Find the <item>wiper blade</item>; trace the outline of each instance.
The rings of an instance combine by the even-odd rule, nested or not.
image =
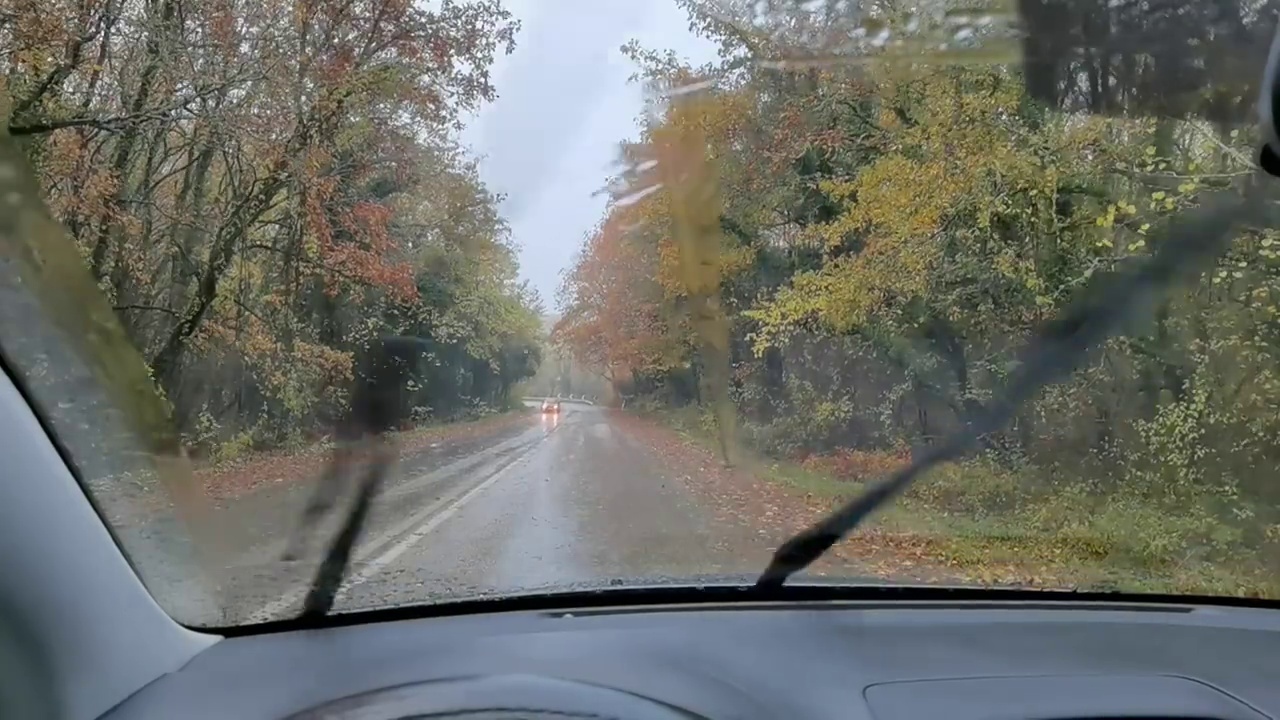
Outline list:
[[[374,440],[378,445],[375,449],[375,456],[359,486],[356,499],[336,536],[325,553],[303,603],[303,609],[299,617],[303,619],[322,617],[330,612],[349,566],[353,549],[363,527],[373,501],[379,492],[390,466],[389,448],[384,437],[379,436]]]
[[[1178,282],[1194,278],[1209,263],[1225,251],[1237,226],[1257,213],[1261,205],[1256,179],[1252,179],[1243,194],[1224,192],[1212,195],[1199,207],[1188,210],[1170,222],[1170,233],[1150,256],[1129,261],[1116,270],[1094,274],[1057,318],[1047,322],[1022,350],[1018,365],[995,402],[972,413],[963,427],[897,471],[781,545],[757,581],[756,587],[778,587],[794,574],[808,567],[873,513],[906,490],[912,482],[937,465],[963,456],[984,436],[1008,425],[1018,408],[1044,386],[1065,379],[1093,349],[1131,323],[1146,319],[1159,296]]]
[[[353,550],[372,506],[393,464],[396,449],[388,436],[397,418],[400,397],[417,361],[429,347],[429,341],[415,337],[393,336],[378,339],[371,345],[355,375],[349,409],[330,463],[304,510],[302,521],[284,556],[285,561],[296,559],[305,548],[307,538],[332,510],[346,483],[355,483],[355,498],[338,532],[328,546],[304,599],[300,620],[321,617],[330,612],[350,566]]]

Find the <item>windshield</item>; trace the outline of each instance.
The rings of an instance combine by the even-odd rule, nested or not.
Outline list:
[[[1259,180],[1256,98],[1280,5],[1265,0],[898,1],[666,0],[621,3],[507,0],[36,3],[0,0],[0,105],[9,127],[0,137],[0,278],[0,351],[148,588],[179,622],[206,627],[471,597],[646,583],[754,582],[782,546],[792,581],[1003,586],[1280,598],[1280,322],[1280,185]],[[785,541],[840,507],[831,550],[796,561]],[[867,520],[845,503],[912,467]]]

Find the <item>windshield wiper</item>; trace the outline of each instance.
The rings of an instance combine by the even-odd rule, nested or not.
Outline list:
[[[371,508],[393,464],[396,448],[388,436],[399,416],[401,395],[416,366],[416,361],[429,347],[429,341],[417,337],[393,336],[376,339],[364,354],[355,373],[348,412],[339,429],[339,438],[331,460],[304,510],[302,520],[284,555],[286,561],[296,559],[305,548],[307,538],[333,509],[346,484],[353,483],[356,489],[355,498],[339,529],[326,550],[305,597],[299,619],[311,619],[329,614],[350,565],[352,552]]]
[[[808,567],[876,510],[905,491],[912,482],[938,464],[960,458],[988,434],[1004,428],[1021,405],[1045,386],[1068,377],[1089,352],[1113,335],[1147,318],[1159,296],[1178,282],[1194,278],[1209,263],[1225,251],[1237,226],[1256,215],[1261,207],[1257,178],[1252,178],[1244,193],[1221,192],[1171,220],[1169,233],[1150,256],[1129,261],[1116,270],[1094,274],[1058,316],[1046,324],[1024,347],[1015,370],[995,401],[971,414],[961,429],[913,459],[911,463],[873,486],[781,545],[755,584],[759,588],[780,586],[788,577]]]
[[[305,597],[299,619],[309,619],[329,614],[349,567],[351,555],[373,502],[379,492],[391,465],[393,449],[382,433],[365,441],[373,443],[374,456],[358,485],[356,498],[341,527],[326,551]]]

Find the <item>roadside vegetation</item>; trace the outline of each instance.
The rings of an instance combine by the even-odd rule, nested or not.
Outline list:
[[[981,458],[941,466],[813,568],[816,573],[859,577],[873,575],[896,581],[966,583],[1063,589],[1275,597],[1280,591],[1272,555],[1242,544],[1216,552],[1204,550],[1204,533],[1223,532],[1224,521],[1202,516],[1194,529],[1190,512],[1172,517],[1156,505],[1134,495],[1104,496],[1048,488]],[[726,468],[718,459],[719,443],[714,430],[695,406],[676,409],[647,407],[627,410],[629,431],[656,451],[701,499],[726,519],[745,526],[775,546],[910,458],[904,452],[848,450],[781,459],[745,445],[736,466]]]
[[[54,219],[67,230],[91,276],[165,396],[187,446],[202,457],[228,461],[258,449],[302,446],[327,434],[345,405],[355,352],[379,334],[416,335],[431,343],[401,412],[405,423],[419,425],[479,417],[510,407],[514,383],[535,373],[541,353],[538,298],[519,281],[510,232],[458,133],[468,116],[495,95],[488,71],[497,57],[513,49],[517,24],[497,0],[462,0],[428,4],[381,0],[78,1],[0,0],[0,121],[36,171],[41,193]],[[80,408],[67,417],[69,439],[103,433],[105,422]],[[6,333],[12,351],[36,335],[16,315]],[[53,239],[10,237],[48,256]]]
[[[1209,192],[1238,189],[1251,171],[1256,140],[1248,120],[1250,82],[1223,69],[1264,55],[1276,8],[1217,3],[1237,35],[1206,35],[1223,17],[1127,12],[1122,2],[1044,3],[1064,27],[1084,28],[1062,56],[976,63],[930,62],[930,50],[911,50],[913,60],[875,61],[895,44],[867,46],[870,62],[795,63],[813,20],[800,6],[761,17],[750,3],[684,1],[694,26],[723,47],[722,62],[696,68],[661,50],[629,46],[642,82],[666,91],[622,149],[626,169],[610,188],[613,199],[563,282],[555,341],[598,370],[634,408],[712,444],[719,457],[801,497],[829,506],[952,431],[993,396],[1030,331],[1061,308],[1090,276],[1158,247],[1169,225]],[[1105,344],[1067,382],[1046,388],[1004,431],[985,437],[978,456],[936,470],[880,519],[874,531],[896,533],[942,566],[982,580],[1002,566],[1031,584],[1280,596],[1280,486],[1273,477],[1280,450],[1280,224],[1242,228],[1227,255],[1150,312],[1153,321]],[[877,3],[861,35],[930,47],[930,12]],[[1158,36],[1179,39],[1176,57],[1124,51]]]

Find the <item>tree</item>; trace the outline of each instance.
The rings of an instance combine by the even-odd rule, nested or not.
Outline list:
[[[600,230],[588,238],[563,290],[563,337],[578,359],[604,367],[625,359],[646,373],[635,389],[661,404],[676,400],[690,370],[702,378],[728,355],[730,397],[745,441],[766,454],[921,446],[966,421],[1011,371],[1012,351],[1092,274],[1160,243],[1167,222],[1209,190],[1230,189],[1252,170],[1252,138],[1235,124],[1247,112],[1256,53],[1266,47],[1275,8],[1101,3],[1097,8],[1047,0],[1021,4],[1030,35],[1019,54],[1001,14],[949,15],[945,7],[870,3],[833,14],[819,4],[774,4],[761,16],[755,3],[688,1],[693,26],[722,45],[722,58],[710,67],[690,67],[668,53],[627,45],[643,81],[660,90],[636,137],[622,144],[626,167]],[[1047,476],[1086,457],[1087,471],[1071,479],[1083,484],[1136,476],[1153,488],[1172,481],[1187,494],[1213,494],[1211,476],[1251,486],[1250,505],[1275,494],[1244,467],[1270,461],[1274,451],[1254,433],[1275,423],[1269,381],[1246,381],[1243,372],[1269,379],[1275,371],[1268,318],[1274,241],[1268,228],[1246,228],[1216,271],[1157,311],[1158,322],[1148,335],[1110,342],[1097,362],[1026,407],[1008,432],[988,439],[989,456],[999,464],[1031,463]],[[665,340],[660,354],[637,354],[653,337]],[[702,392],[694,398],[712,415],[719,401]],[[609,232],[612,222],[626,228],[624,246]],[[1191,38],[1194,51],[1174,52]]]
[[[484,188],[456,137],[463,117],[494,96],[488,70],[497,54],[512,51],[517,24],[497,0],[451,0],[426,6],[394,0],[273,0],[269,3],[165,1],[70,3],[60,10],[20,0],[0,7],[0,62],[15,101],[4,118],[38,170],[48,204],[78,244],[88,269],[109,297],[132,343],[142,351],[187,434],[222,437],[246,432],[263,444],[296,439],[336,418],[353,351],[377,332],[417,332],[457,351],[440,355],[453,394],[479,392],[486,404],[501,403],[513,377],[529,371],[528,337],[537,312],[535,299],[514,282],[514,258],[492,194]],[[444,288],[430,274],[443,263],[452,269]]]

